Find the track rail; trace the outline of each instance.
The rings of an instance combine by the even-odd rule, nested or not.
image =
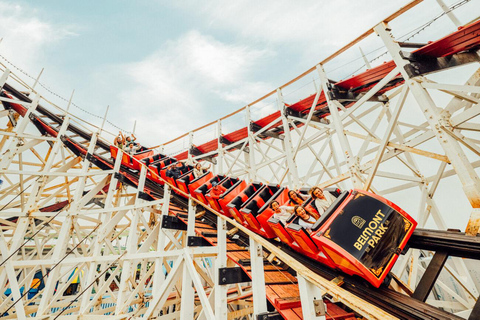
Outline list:
[[[408,243],[408,245],[412,248],[427,250],[444,252],[451,256],[473,259],[480,259],[480,236],[470,236],[457,230],[450,230],[444,231],[438,230],[416,229],[413,234]]]

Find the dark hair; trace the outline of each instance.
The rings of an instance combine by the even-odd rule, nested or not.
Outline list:
[[[299,205],[295,205],[294,208],[294,213],[297,214],[297,211],[300,207],[304,208],[303,207]]]
[[[313,223],[309,221],[304,219],[303,218],[299,216],[297,212],[299,208],[300,208],[304,209],[306,214],[310,217],[314,217],[302,206],[297,205],[295,206],[294,207],[294,214],[304,221],[308,223]]]
[[[269,206],[272,210],[273,209],[272,205],[273,207],[273,203],[278,203],[276,204],[280,205],[277,200],[274,200],[270,202]]]
[[[289,190],[287,194],[288,196],[288,197],[292,203],[294,203],[298,204],[297,202],[293,200],[290,194],[292,192],[297,195],[297,197],[301,199],[303,204],[303,199],[299,193],[298,193],[294,190],[290,190],[290,192]]]

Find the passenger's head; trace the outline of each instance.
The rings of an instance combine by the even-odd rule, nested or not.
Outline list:
[[[214,181],[213,183],[212,181],[212,186],[213,188],[217,188],[218,184],[218,182]]]
[[[320,187],[312,187],[309,192],[313,199],[324,199],[325,197],[323,191]]]
[[[280,207],[279,203],[275,200],[274,200],[270,203],[270,207],[274,212],[278,212],[280,211]]]
[[[299,216],[302,220],[307,221],[309,220],[310,216],[302,206],[298,206],[298,205],[294,207],[294,211],[295,215]]]
[[[201,168],[201,164],[200,163],[196,163],[195,165],[195,169],[200,170]]]
[[[117,136],[116,142],[117,141],[119,143],[123,142],[122,141],[122,140],[121,136]]]
[[[128,137],[127,135],[126,140],[130,142],[131,141],[131,137],[129,135]]]
[[[291,202],[298,204],[302,204],[303,203],[303,199],[301,197],[296,191],[292,190],[291,189],[288,193],[288,196]]]

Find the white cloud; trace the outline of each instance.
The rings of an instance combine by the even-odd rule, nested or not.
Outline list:
[[[0,37],[4,38],[0,46],[0,53],[13,63],[18,65],[27,70],[36,69],[39,61],[42,61],[43,51],[46,46],[56,42],[66,37],[74,35],[70,27],[56,25],[39,19],[36,12],[20,5],[8,3],[0,3]]]
[[[247,46],[226,44],[196,31],[190,31],[176,40],[168,42],[155,52],[141,61],[120,66],[121,71],[117,71],[127,76],[131,85],[121,93],[120,97],[123,114],[130,114],[135,105],[141,106],[142,113],[132,112],[142,125],[137,127],[138,134],[149,138],[149,142],[153,143],[173,138],[220,116],[234,110],[251,101],[253,97],[261,95],[273,86],[266,83],[253,81],[252,70],[262,61],[272,55],[270,51],[253,49]],[[162,136],[158,136],[158,132],[162,132]],[[216,106],[210,104],[215,101]],[[221,110],[214,110],[221,106]]]
[[[366,3],[359,1],[340,0],[336,1],[323,1],[313,0],[299,1],[279,0],[263,1],[239,0],[238,1],[222,2],[220,6],[216,1],[204,2],[191,2],[186,6],[187,10],[201,11],[203,16],[209,21],[210,25],[216,28],[228,28],[243,35],[244,37],[283,44],[309,44],[310,46],[339,44],[344,45],[385,16],[399,8],[402,3],[407,1],[393,2],[377,1]]]

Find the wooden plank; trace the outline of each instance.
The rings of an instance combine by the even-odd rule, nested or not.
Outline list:
[[[293,320],[299,320],[303,319],[303,316],[301,314],[301,309],[300,311],[300,315],[292,309],[289,309],[285,310],[281,310],[280,313],[284,318],[284,319]]]
[[[291,283],[296,284],[298,279],[287,272],[282,271],[278,270],[280,271],[265,272],[265,280],[266,284],[285,283]]]

